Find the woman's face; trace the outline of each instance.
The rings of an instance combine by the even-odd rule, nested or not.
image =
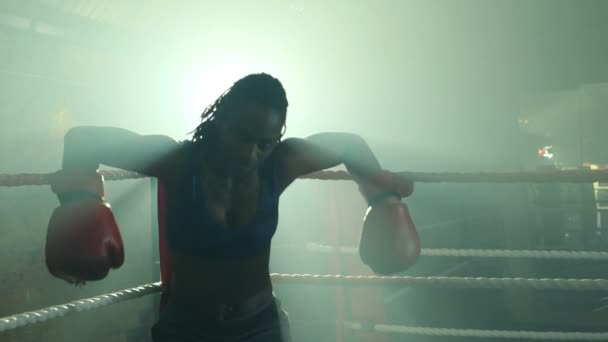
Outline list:
[[[279,142],[282,136],[284,124],[282,116],[277,110],[267,107],[254,104],[236,106],[232,111],[226,113],[226,117],[219,122],[218,157],[223,166],[229,173],[234,175],[245,174],[260,166],[263,161],[268,157]]]

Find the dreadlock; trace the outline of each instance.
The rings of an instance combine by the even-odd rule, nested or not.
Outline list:
[[[279,80],[268,74],[262,73],[249,75],[237,81],[209,106],[205,109],[201,115],[201,123],[193,132],[192,142],[201,142],[206,139],[215,134],[217,127],[216,120],[236,105],[247,103],[254,103],[263,106],[275,109],[280,113],[284,122],[285,122],[288,103],[285,90]]]

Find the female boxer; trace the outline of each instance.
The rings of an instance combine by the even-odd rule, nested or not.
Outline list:
[[[297,177],[343,164],[358,182],[363,196],[373,208],[367,215],[363,238],[369,236],[371,240],[361,245],[362,255],[367,251],[367,263],[379,272],[401,270],[413,264],[419,253],[418,237],[400,200],[411,193],[411,184],[403,184],[389,172],[383,171],[367,144],[358,135],[343,133],[320,133],[305,139],[283,139],[288,103],[284,89],[278,80],[267,74],[252,74],[239,80],[202,113],[202,121],[189,141],[179,142],[163,135],[142,135],[119,128],[86,126],[73,128],[66,134],[62,169],[53,177],[52,188],[62,203],[51,219],[47,241],[47,264],[51,273],[72,283],[103,278],[110,268],[122,265],[122,242],[108,205],[103,202],[102,180],[97,171],[99,163],[158,178],[165,191],[167,208],[166,239],[169,249],[169,273],[164,284],[166,304],[152,330],[153,341],[266,341],[290,341],[287,318],[273,294],[269,269],[271,239],[277,227],[279,196]],[[63,249],[68,240],[72,247]],[[73,219],[78,211],[80,219]],[[87,225],[79,230],[73,227]],[[80,247],[73,248],[75,240]]]

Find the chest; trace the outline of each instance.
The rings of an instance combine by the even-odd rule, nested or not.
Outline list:
[[[201,200],[197,201],[198,210],[206,210],[214,222],[217,222],[226,227],[237,227],[242,226],[249,222],[253,221],[262,203],[263,197],[260,179],[256,177],[246,182],[239,183],[229,182],[226,183],[203,177],[199,182],[194,182],[200,184],[199,193]]]
[[[271,190],[264,181],[257,177],[248,182],[228,184],[198,175],[190,175],[167,185],[167,191],[169,206],[172,212],[179,213],[183,220],[193,221],[201,225],[210,225],[228,229],[240,228],[254,222],[259,215],[269,207],[273,207]]]

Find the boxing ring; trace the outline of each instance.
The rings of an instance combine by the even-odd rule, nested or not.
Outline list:
[[[608,291],[608,279],[529,278],[456,277],[434,276],[429,277],[397,276],[339,275],[333,274],[284,274],[272,273],[271,277],[274,283],[289,284],[309,284],[340,287],[409,286],[419,286],[441,288],[564,290],[571,291]],[[455,337],[582,341],[608,341],[608,332],[581,332],[461,329],[396,325],[377,322],[357,322],[342,320],[339,324],[346,329],[379,333]],[[608,171],[588,170],[498,173],[399,173],[415,182],[502,183],[545,183],[549,182],[578,183],[608,182]],[[60,317],[92,310],[162,292],[161,282],[156,282],[115,292],[0,318],[0,333]],[[558,260],[599,261],[608,260],[608,252],[591,251],[539,250],[452,249],[433,249],[423,248],[420,257],[548,259]],[[26,174],[8,175],[0,175],[0,187],[11,187],[31,185],[48,185],[48,174]],[[310,253],[328,253],[344,255],[357,254],[357,248],[352,246],[331,245],[315,243],[309,243],[302,247]],[[342,171],[325,171],[308,175],[305,179],[328,180],[350,180],[349,174]],[[122,171],[103,171],[106,180],[116,180],[142,178],[144,177],[134,173]]]

